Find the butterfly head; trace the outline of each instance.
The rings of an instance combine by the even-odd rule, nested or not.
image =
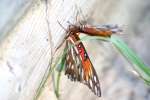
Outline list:
[[[76,33],[80,32],[80,26],[76,25],[69,25],[68,30],[68,32],[72,33]]]

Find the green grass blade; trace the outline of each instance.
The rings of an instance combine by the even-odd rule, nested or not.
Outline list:
[[[80,40],[83,41],[97,39],[99,39],[105,41],[111,41],[112,43],[120,52],[133,66],[133,67],[142,79],[149,85],[150,85],[150,67],[146,66],[143,62],[137,55],[137,54],[130,49],[119,37],[115,36],[111,36],[111,38],[105,37],[99,37],[95,36],[91,37],[89,36],[85,36]]]
[[[61,76],[61,74],[64,68],[65,62],[66,52],[67,48],[66,47],[61,58],[60,64],[58,65],[60,65],[59,68],[58,74],[57,77],[57,81],[55,89],[55,93],[57,98],[59,98],[59,93],[60,85],[59,87]]]
[[[110,40],[113,44],[121,53],[123,55],[127,58],[127,60],[131,62],[132,65],[133,63],[133,68],[135,69],[142,79],[144,79],[144,81],[148,84],[150,84],[150,68],[144,64],[140,58],[135,54],[136,53],[132,51],[120,38],[116,36],[112,36]]]
[[[44,76],[45,77],[43,77],[41,82],[37,90],[37,92],[34,98],[34,100],[37,100],[39,97],[43,89],[48,78],[54,71],[59,62],[62,60],[62,55],[58,57],[57,56],[55,63],[51,65],[50,62],[48,66],[49,66],[48,74],[46,71]],[[51,69],[50,67],[51,66]]]

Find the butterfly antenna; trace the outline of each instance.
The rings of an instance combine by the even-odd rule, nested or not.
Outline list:
[[[57,20],[58,24],[66,31],[68,30]]]
[[[83,12],[80,7],[77,6],[77,4],[75,4],[75,8],[77,9],[76,19],[77,23],[78,21],[80,25],[84,25],[83,24],[82,22],[86,22],[87,23],[86,17],[84,16]],[[78,17],[79,13],[82,17],[83,21],[78,20]]]

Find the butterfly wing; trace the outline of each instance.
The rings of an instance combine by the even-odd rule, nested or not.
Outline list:
[[[82,42],[81,42],[77,44],[75,44],[79,39],[78,35],[74,34],[75,35],[70,35],[67,41],[66,42],[66,48],[68,48],[68,50],[66,56],[66,69],[65,73],[68,77],[69,78],[73,81],[78,81],[87,85],[97,96],[101,96],[101,93],[99,80],[95,70],[91,62]]]
[[[122,28],[117,25],[109,24],[103,24],[105,25],[100,25],[94,26],[97,28],[95,29],[102,30],[106,30],[104,31],[108,30],[112,32],[114,34],[115,33],[119,33],[123,31]]]

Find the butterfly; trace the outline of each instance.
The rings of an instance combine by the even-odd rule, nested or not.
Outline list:
[[[66,43],[66,45],[65,47],[67,51],[65,57],[65,75],[67,75],[69,79],[70,79],[73,81],[77,81],[82,83],[88,86],[94,94],[100,97],[101,97],[101,91],[100,84],[97,73],[96,72],[90,59],[83,44],[80,40],[80,38],[79,36],[81,33],[86,34],[92,36],[98,36],[109,37],[114,33],[116,33],[122,30],[119,30],[118,26],[106,25],[101,25],[94,27],[96,26],[84,25],[70,25],[67,31],[67,35],[65,39]]]
[[[67,75],[69,79],[71,79],[73,81],[78,81],[88,86],[96,95],[100,97],[101,95],[100,85],[98,77],[96,72],[94,68],[92,63],[91,62],[89,57],[82,42],[80,42],[76,44],[76,42],[80,40],[79,36],[78,35],[80,34],[74,33],[76,34],[71,34],[66,41],[66,48],[68,48],[67,51],[67,53],[65,57],[66,57],[65,60],[66,58],[65,67],[65,75]],[[75,46],[72,46],[73,45]]]

